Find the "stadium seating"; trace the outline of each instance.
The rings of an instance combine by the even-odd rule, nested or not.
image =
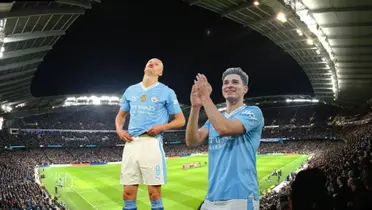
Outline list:
[[[115,162],[121,160],[123,142],[117,136],[114,130],[113,120],[117,112],[118,106],[108,106],[94,107],[83,106],[75,107],[61,108],[50,113],[20,118],[8,123],[7,127],[19,129],[16,134],[11,134],[5,130],[0,133],[0,184],[5,187],[0,188],[0,209],[64,209],[63,203],[50,197],[47,191],[41,186],[35,183],[34,171],[35,165],[56,164],[65,164],[107,162]],[[328,193],[328,198],[334,209],[360,209],[364,206],[371,207],[369,202],[372,192],[371,188],[372,154],[372,124],[336,125],[335,121],[350,122],[366,119],[371,115],[362,116],[344,117],[344,113],[336,111],[330,106],[316,105],[267,107],[263,109],[266,127],[262,135],[262,139],[281,139],[275,142],[262,142],[258,152],[263,154],[270,153],[288,153],[313,154],[307,165],[311,168],[320,168],[328,179],[325,189]],[[168,132],[164,135],[164,148],[167,156],[182,156],[187,154],[208,152],[207,143],[195,148],[187,148],[184,142],[184,130]],[[261,209],[278,209],[279,204],[291,203],[291,181],[279,192],[271,192],[264,195],[261,200]],[[358,183],[362,183],[355,192],[350,191]],[[59,130],[41,130],[39,129],[61,129]],[[343,188],[338,185],[344,181]],[[283,198],[289,199],[289,202],[284,202]],[[343,194],[347,190],[347,196]]]

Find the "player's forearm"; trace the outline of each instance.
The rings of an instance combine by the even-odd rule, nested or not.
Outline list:
[[[165,124],[165,128],[167,128],[164,130],[168,130],[177,129],[184,126],[185,124],[185,118],[183,117],[179,117],[177,118],[176,118],[167,124]]]
[[[198,144],[200,136],[198,135],[198,131],[199,127],[198,124],[199,118],[200,108],[191,108],[190,115],[189,113],[189,118],[187,123],[186,132],[186,142],[187,146],[192,146]]]
[[[202,99],[204,109],[210,122],[211,123],[218,134],[221,135],[225,133],[229,126],[229,120],[228,120],[220,113],[210,97],[206,97]]]
[[[116,117],[115,122],[116,130],[119,131],[117,130],[122,130],[124,126],[125,122],[125,116],[119,115],[119,113]]]

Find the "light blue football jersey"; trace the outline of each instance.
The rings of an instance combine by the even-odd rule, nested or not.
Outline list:
[[[223,201],[235,199],[248,199],[248,196],[253,195],[255,200],[259,199],[258,181],[256,167],[256,152],[260,143],[261,135],[264,124],[264,119],[260,108],[256,106],[248,106],[244,105],[229,114],[223,113],[227,119],[236,119],[240,120],[244,127],[246,132],[242,135],[230,136],[219,136],[218,134],[209,120],[203,125],[209,128],[208,145],[208,191],[206,199],[210,201]]]
[[[144,133],[153,126],[161,124],[167,124],[169,120],[169,115],[180,113],[181,109],[176,96],[175,92],[170,88],[162,83],[158,82],[151,86],[146,88],[143,86],[142,82],[131,86],[127,88],[123,95],[120,109],[130,113],[130,121],[128,127],[128,133],[133,136],[138,136]]]

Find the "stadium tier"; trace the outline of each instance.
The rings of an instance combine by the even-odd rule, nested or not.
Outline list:
[[[6,187],[0,189],[0,209],[106,209],[118,209],[123,204],[120,196],[122,187],[119,183],[120,166],[116,164],[121,161],[124,142],[117,137],[113,123],[118,107],[112,105],[94,106],[64,107],[55,109],[48,113],[16,118],[5,119],[5,129],[0,133],[1,155],[0,164],[1,184]],[[277,209],[276,206],[285,204],[283,197],[289,198],[291,185],[299,168],[320,167],[327,176],[327,190],[332,200],[339,199],[337,178],[366,180],[367,172],[372,156],[372,151],[370,139],[372,132],[370,121],[370,114],[346,115],[344,110],[324,104],[278,104],[261,106],[266,120],[258,153],[257,166],[261,196],[261,209]],[[164,147],[173,185],[164,188],[164,206],[169,209],[196,209],[204,199],[207,187],[207,155],[195,156],[193,154],[206,154],[208,150],[208,143],[195,148],[188,148],[185,144],[185,131],[181,129],[164,133]],[[146,193],[140,189],[140,208],[149,208]],[[190,193],[187,195],[174,193],[173,184]],[[200,177],[197,179],[189,179],[184,177]],[[35,183],[35,178],[40,184]]]

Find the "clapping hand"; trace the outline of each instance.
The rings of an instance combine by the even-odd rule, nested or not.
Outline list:
[[[197,86],[195,83],[192,87],[192,89],[190,97],[191,106],[194,108],[200,108],[202,105],[202,103],[199,92],[197,88]]]
[[[211,91],[212,93],[212,88],[207,79],[205,75],[203,74],[199,74],[196,76],[196,80],[194,82],[196,86],[197,92],[199,93],[201,100],[206,99],[204,98],[210,97]]]

